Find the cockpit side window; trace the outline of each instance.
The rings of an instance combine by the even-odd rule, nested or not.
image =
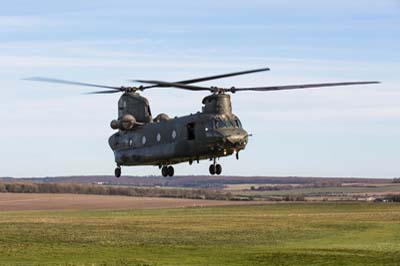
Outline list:
[[[218,128],[222,128],[226,127],[226,125],[224,121],[220,119],[216,119],[215,122],[215,127]]]
[[[223,120],[218,120],[217,124],[218,128],[222,128],[226,127],[226,125]]]
[[[211,121],[208,121],[204,123],[204,127],[206,132],[214,129],[215,127],[216,129],[215,124],[215,123]]]

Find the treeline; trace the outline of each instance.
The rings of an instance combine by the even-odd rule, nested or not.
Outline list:
[[[300,184],[293,185],[291,184],[283,185],[277,184],[279,185],[266,185],[255,187],[257,186],[251,186],[250,190],[255,191],[273,191],[290,190],[306,188],[314,188],[335,187],[342,187],[342,183],[334,182],[320,182],[320,183]]]
[[[140,197],[164,197],[179,198],[198,199],[221,200],[236,200],[234,196],[229,192],[215,190],[199,189],[180,189],[168,188],[168,189],[144,187],[144,188],[133,187],[113,186],[93,185],[66,183],[18,183],[14,182],[8,183],[4,182],[0,184],[0,192],[19,193],[61,193],[84,194],[107,195],[116,195]]]
[[[400,202],[400,195],[396,194],[390,194],[386,196],[382,199],[385,201],[390,202]]]

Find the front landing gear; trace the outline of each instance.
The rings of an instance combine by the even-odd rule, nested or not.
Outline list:
[[[173,166],[163,166],[161,170],[162,176],[165,177],[170,176],[171,178],[174,174],[174,170]]]
[[[215,174],[216,173],[218,175],[220,175],[222,172],[222,166],[220,164],[216,164],[215,168],[216,168]]]
[[[215,161],[215,160],[214,158],[214,163],[210,165],[209,170],[210,174],[213,175],[220,175],[222,172],[222,166],[220,164],[216,164]]]
[[[119,166],[115,168],[115,172],[113,173],[115,173],[115,177],[118,178],[121,176],[121,167]]]

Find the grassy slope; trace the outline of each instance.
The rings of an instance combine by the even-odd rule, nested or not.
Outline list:
[[[387,265],[400,265],[400,204],[339,204],[327,203],[325,204],[281,204],[262,206],[227,207],[132,211],[70,211],[46,212],[42,211],[20,212],[0,212],[0,265],[172,265]]]

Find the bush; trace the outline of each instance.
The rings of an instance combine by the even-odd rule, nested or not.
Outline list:
[[[384,197],[384,200],[391,202],[400,202],[400,195],[396,194],[394,195],[388,195]]]
[[[282,199],[285,201],[305,201],[305,197],[302,195],[287,195]]]

